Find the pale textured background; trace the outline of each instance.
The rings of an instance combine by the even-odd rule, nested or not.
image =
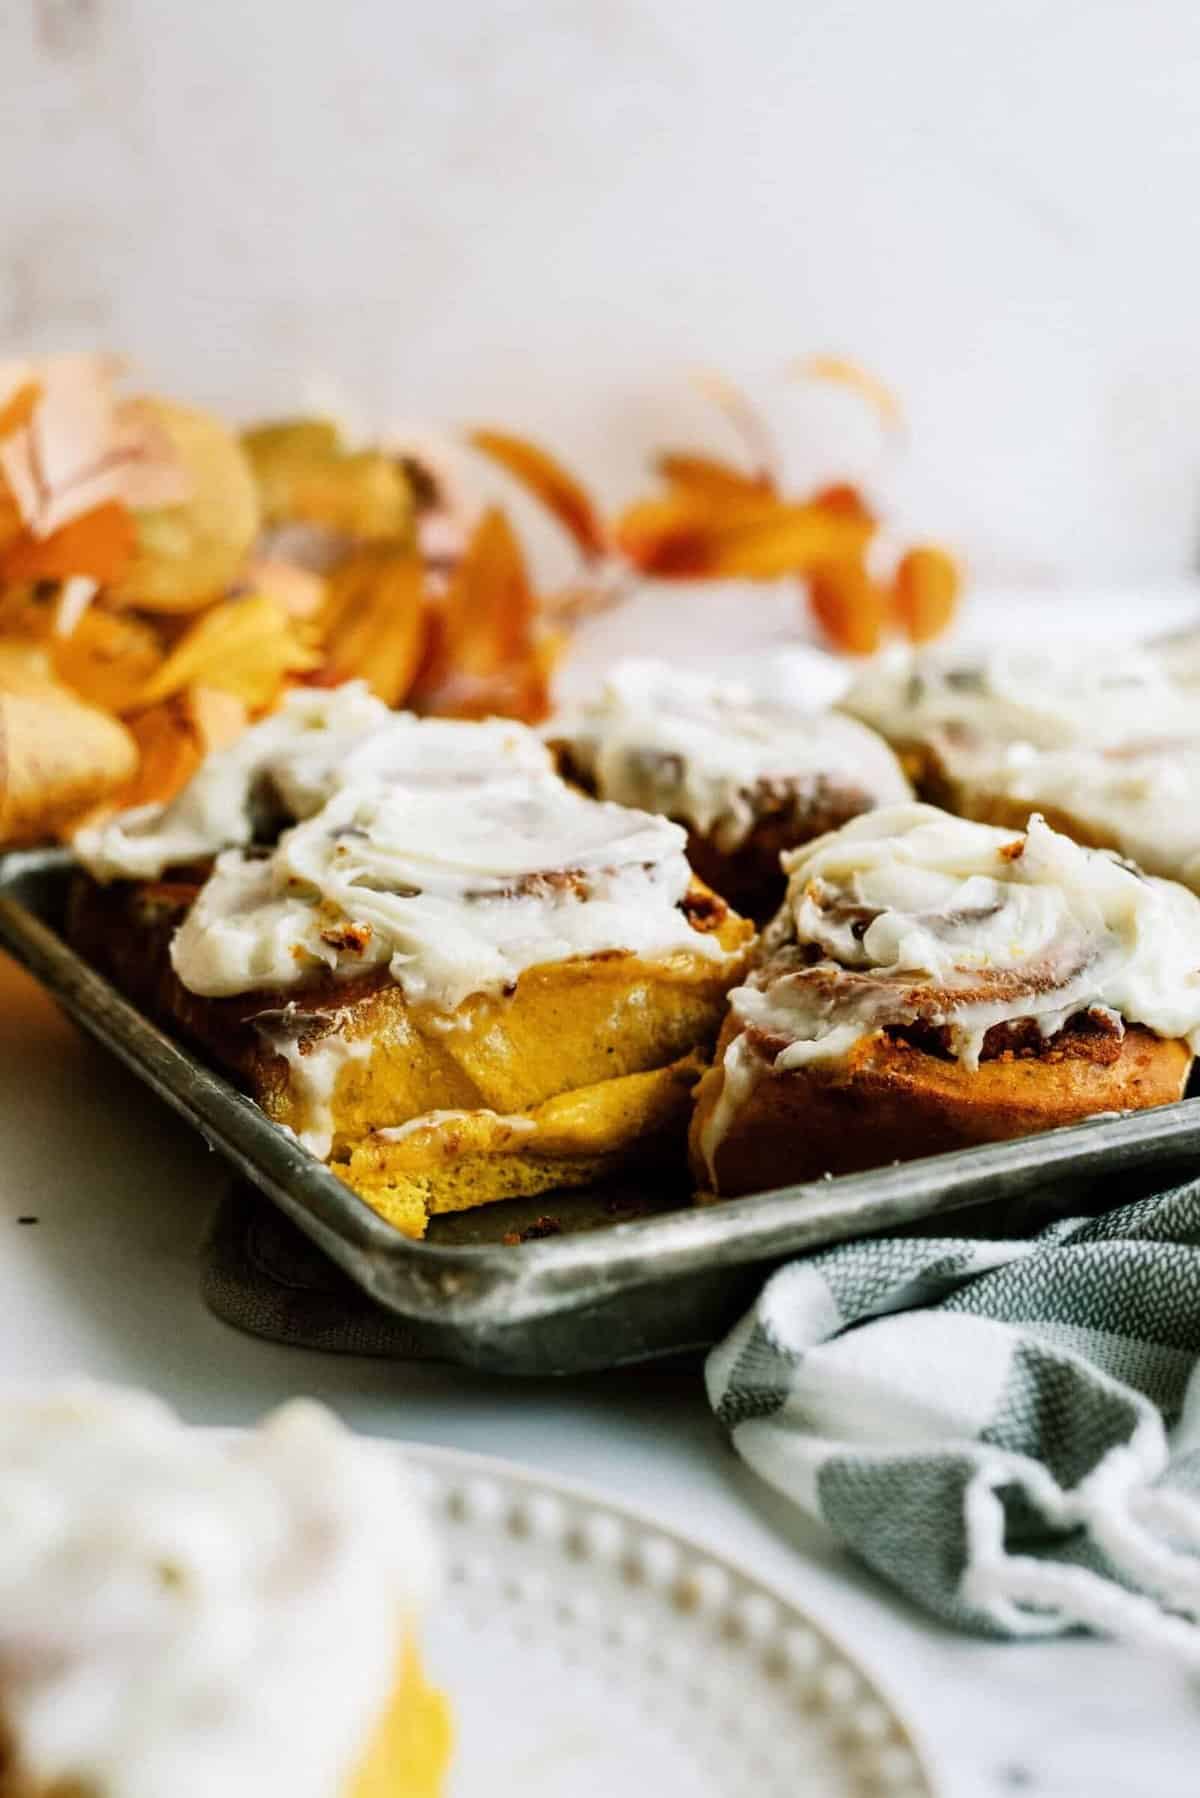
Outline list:
[[[903,522],[957,538],[990,581],[1163,579],[1190,567],[1200,518],[1200,270],[1194,240],[1200,149],[1200,7],[1178,0],[431,0],[0,0],[0,348],[98,341],[135,349],[155,380],[242,410],[285,405],[313,378],[339,389],[368,423],[486,418],[539,432],[580,462],[610,499],[630,493],[650,444],[703,431],[706,414],[683,380],[695,363],[719,364],[768,395],[801,471],[822,442],[861,459],[870,439],[845,406],[779,386],[778,368],[802,349],[846,350],[882,370],[907,397],[913,448],[888,480]]]

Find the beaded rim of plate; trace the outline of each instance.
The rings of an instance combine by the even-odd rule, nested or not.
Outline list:
[[[545,1604],[545,1580],[513,1571],[471,1548],[471,1530],[537,1543],[540,1550],[569,1564],[595,1563],[626,1585],[651,1595],[670,1612],[704,1622],[719,1638],[757,1660],[759,1672],[777,1689],[790,1687],[795,1704],[839,1742],[855,1790],[885,1798],[935,1798],[934,1780],[910,1730],[871,1678],[829,1634],[794,1605],[715,1554],[638,1516],[635,1512],[536,1473],[489,1458],[407,1443],[400,1445],[415,1481],[441,1526],[450,1586],[477,1588],[500,1584],[507,1604]],[[561,1622],[589,1623],[587,1594],[574,1596],[566,1583],[554,1590],[554,1607]],[[645,1624],[633,1616],[620,1625],[626,1649],[644,1645]]]

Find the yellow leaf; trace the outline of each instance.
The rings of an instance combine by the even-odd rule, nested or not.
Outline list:
[[[276,601],[262,594],[219,602],[197,617],[138,696],[143,708],[169,698],[195,682],[238,695],[253,711],[272,705],[287,677],[309,671],[319,664],[319,655],[301,640],[296,626]]]

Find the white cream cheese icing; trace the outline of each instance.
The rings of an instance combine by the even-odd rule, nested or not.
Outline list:
[[[80,1384],[34,1395],[11,1391],[0,1398],[0,1714],[13,1741],[18,1769],[36,1788],[77,1788],[101,1798],[264,1798],[344,1798],[391,1692],[403,1630],[437,1587],[437,1557],[428,1524],[390,1455],[345,1433],[330,1415],[305,1402],[289,1404],[254,1432],[228,1439],[187,1429],[159,1402],[145,1395]]]
[[[702,1147],[710,1160],[759,1067],[786,1070],[843,1058],[859,1041],[885,1027],[922,1024],[947,1032],[949,1051],[968,1066],[977,1066],[987,1032],[1000,1024],[1029,1019],[1048,1038],[1080,1012],[1095,1012],[1200,1047],[1200,900],[1179,885],[1146,876],[1107,852],[1084,849],[1034,816],[1024,837],[915,804],[869,813],[784,858],[790,879],[784,905],[763,938],[761,966],[731,997],[732,1012],[746,1029],[730,1043],[725,1060],[725,1092],[710,1118]]]
[[[474,785],[523,774],[535,777],[550,772],[550,755],[534,733],[518,723],[498,719],[481,722],[429,719],[391,711],[359,681],[330,690],[298,689],[287,696],[279,710],[250,728],[231,747],[211,755],[170,805],[142,807],[76,833],[74,847],[84,865],[97,879],[156,879],[169,867],[207,858],[225,849],[250,844],[262,819],[302,820],[311,816],[342,788],[399,785],[439,791],[447,798]]]
[[[691,881],[681,828],[659,818],[592,801],[548,776],[497,784],[448,807],[443,793],[380,788],[368,783],[340,790],[318,814],[285,833],[269,857],[255,859],[235,850],[223,854],[172,943],[171,961],[184,986],[207,997],[299,985],[321,965],[342,976],[385,964],[408,998],[450,1013],[470,994],[504,992],[531,966],[615,950],[656,957],[682,951],[719,960],[725,954],[715,936],[694,929],[679,906]],[[355,940],[345,947],[348,924]]]
[[[990,745],[948,754],[945,766],[956,783],[957,805],[969,814],[1000,798],[1029,811],[1052,810],[1071,822],[1073,829],[1112,844],[1146,870],[1200,889],[1200,731],[1192,738],[1138,742],[1118,747],[1038,749],[1024,743],[1005,748]]]
[[[1179,660],[1138,645],[1091,647],[1077,643],[977,650],[891,650],[870,664],[842,702],[843,708],[878,730],[891,742],[970,739],[1002,745],[1023,744],[1042,749],[1127,744],[1192,731],[1200,689]]]
[[[417,1134],[428,1133],[435,1136],[443,1130],[453,1130],[454,1126],[469,1120],[487,1120],[489,1124],[515,1137],[531,1135],[537,1131],[537,1123],[533,1118],[520,1114],[500,1114],[489,1108],[481,1108],[473,1111],[458,1109],[436,1109],[413,1117],[399,1125],[376,1128],[372,1133],[373,1139],[390,1144],[398,1144]]]
[[[745,839],[759,817],[786,793],[814,799],[824,789],[861,794],[863,808],[908,798],[909,786],[892,752],[874,732],[846,716],[803,707],[786,681],[768,698],[745,680],[725,680],[678,670],[658,661],[632,660],[616,665],[596,698],[571,710],[544,727],[548,738],[566,745],[573,765],[600,797],[668,815],[713,838],[719,848],[731,852]]]

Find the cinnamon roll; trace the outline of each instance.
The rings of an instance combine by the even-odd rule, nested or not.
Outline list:
[[[602,798],[670,817],[687,827],[689,861],[700,877],[743,911],[763,920],[776,908],[784,890],[779,855],[872,808],[909,797],[909,787],[893,754],[875,733],[848,717],[802,705],[796,693],[777,682],[772,696],[756,696],[749,683],[683,673],[655,661],[627,661],[616,666],[597,697],[545,727],[566,775]]]
[[[1160,1105],[1181,1097],[1200,1034],[1200,900],[1178,885],[1146,876],[1110,854],[1081,847],[1036,817],[1017,835],[914,804],[879,810],[785,858],[789,874],[786,902],[764,936],[754,972],[732,995],[714,1069],[701,1081],[690,1138],[695,1177],[720,1194],[733,1195],[1055,1127],[1098,1112]]]
[[[887,659],[863,677],[844,703],[883,732],[897,748],[924,797],[964,817],[1020,829],[1034,811],[1083,845],[1116,849],[1148,871],[1200,888],[1200,730],[1195,722],[1200,695],[1192,639],[1105,652],[998,652]]]
[[[281,1792],[292,1798],[437,1798],[451,1746],[447,1707],[421,1673],[416,1631],[438,1584],[438,1558],[429,1525],[393,1458],[347,1435],[330,1415],[307,1403],[290,1404],[252,1432],[232,1439],[189,1429],[149,1395],[80,1384],[0,1401],[0,1501],[6,1551],[0,1559],[0,1795],[4,1798],[58,1798],[89,1792],[109,1798],[259,1798]]]
[[[133,875],[106,892],[92,881],[80,890],[71,926],[77,944],[152,1011],[176,1024],[240,1077],[258,1103],[404,1232],[420,1236],[431,1214],[597,1180],[623,1162],[682,1152],[693,1083],[718,1031],[726,992],[740,974],[752,928],[691,876],[682,829],[664,819],[586,798],[549,771],[536,738],[514,737],[513,761],[536,749],[543,761],[523,769],[498,762],[495,725],[454,725],[464,747],[456,779],[449,737],[439,736],[437,770],[411,766],[411,740],[434,727],[388,720],[377,740],[368,733],[330,757],[331,743],[247,756],[297,821],[262,846],[252,843],[255,772],[225,784],[210,771],[158,821],[121,821],[78,845],[96,876]],[[137,879],[236,831],[203,881]]]

